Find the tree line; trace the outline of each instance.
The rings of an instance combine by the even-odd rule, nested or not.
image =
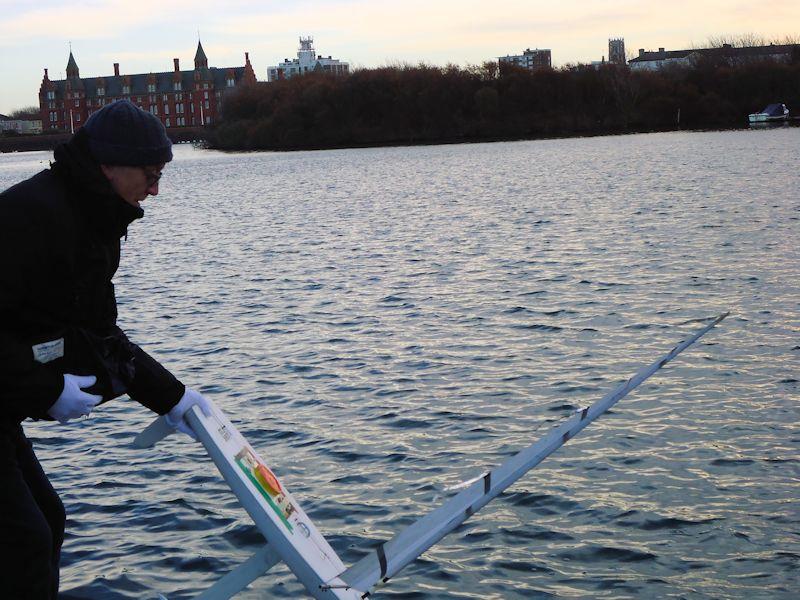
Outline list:
[[[339,78],[320,73],[238,89],[225,99],[220,119],[208,135],[209,146],[221,149],[298,149],[552,137],[677,129],[731,128],[747,125],[747,115],[773,102],[784,102],[796,114],[800,113],[800,50],[787,62],[762,61],[731,65],[723,55],[708,54],[687,65],[665,67],[656,71],[634,70],[618,65],[571,65],[557,69],[525,70],[514,66],[494,63],[464,67],[452,66],[406,65],[357,70],[347,77]]]

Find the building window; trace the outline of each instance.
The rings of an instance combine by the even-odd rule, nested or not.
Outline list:
[[[156,84],[154,83],[148,83],[148,84],[147,88],[149,93],[154,93],[156,90]]]
[[[80,121],[81,119],[81,113],[79,112],[77,113],[76,114],[75,119],[76,121]]]
[[[152,105],[150,105],[149,110],[150,113],[154,115],[158,115],[158,106],[154,104]]]
[[[74,102],[75,103],[75,107],[79,107],[80,106],[80,102],[79,99],[76,98]]]
[[[99,87],[98,89],[97,87],[97,95],[100,96],[104,96],[105,94],[105,90],[103,87]]]
[[[176,113],[181,114],[183,114],[184,110],[184,108],[183,103],[178,103],[175,105]]]
[[[209,88],[209,84],[208,83],[204,83],[203,85],[203,89],[207,89]]]
[[[48,108],[53,109],[55,108],[55,102],[51,100],[51,101],[48,102]]]
[[[142,98],[143,97],[139,96],[136,101],[137,101],[137,103],[141,104],[142,100]]]
[[[182,83],[180,82],[174,82],[174,90],[177,91],[181,91],[182,89]]]
[[[150,95],[149,100],[151,104],[152,104],[156,102],[156,96],[154,95]]]
[[[207,99],[209,98],[209,92],[205,91],[207,92],[204,92],[204,98]]]
[[[122,91],[123,95],[129,95],[130,93],[130,86],[128,85],[123,85],[122,87]]]
[[[49,114],[50,122],[52,123],[56,122],[56,112],[52,111]]]
[[[183,100],[183,96],[182,93],[178,93],[177,95],[176,93],[176,100],[181,101]]]
[[[204,108],[207,109],[209,109],[209,101],[207,100],[205,100],[204,104]]]
[[[53,91],[48,91],[47,94],[47,98],[50,100],[54,100],[55,98],[55,92]]]
[[[165,104],[168,100],[168,96],[167,94],[163,94],[162,99]]]
[[[206,118],[206,124],[211,124],[212,120],[213,119],[209,116],[207,117]]]
[[[164,103],[164,113],[165,115],[169,115],[169,104]]]
[[[227,87],[234,87],[234,85],[235,83],[233,78],[230,78],[226,80]]]

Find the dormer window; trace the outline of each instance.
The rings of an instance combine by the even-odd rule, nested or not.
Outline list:
[[[233,78],[228,78],[226,81],[227,87],[234,87],[235,83]]]
[[[47,92],[47,99],[50,100],[54,100],[55,98],[55,91],[52,90]]]
[[[122,93],[125,95],[129,95],[130,93],[130,86],[128,85],[123,85],[122,88]]]
[[[97,95],[100,96],[104,96],[105,94],[105,89],[104,87],[101,87],[97,88]]]
[[[154,93],[156,90],[156,84],[154,83],[149,83],[147,88],[149,93]]]
[[[177,91],[181,91],[182,89],[182,83],[179,81],[175,82],[174,83],[174,90]]]

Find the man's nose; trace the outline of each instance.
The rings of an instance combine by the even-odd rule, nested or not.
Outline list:
[[[156,182],[147,188],[147,194],[151,196],[157,196],[159,191],[159,182]]]

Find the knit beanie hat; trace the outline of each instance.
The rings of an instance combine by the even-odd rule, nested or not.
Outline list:
[[[156,116],[139,108],[128,100],[119,100],[107,105],[91,115],[82,128],[89,138],[89,148],[93,158],[99,163],[109,165],[140,166],[158,165],[171,161],[173,157],[171,148],[172,144],[163,125]]]

